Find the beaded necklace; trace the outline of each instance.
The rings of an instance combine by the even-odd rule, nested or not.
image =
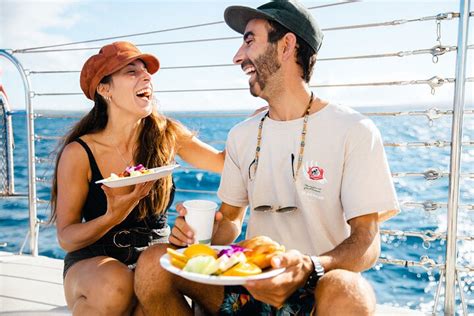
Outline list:
[[[306,132],[307,130],[307,123],[311,106],[313,99],[313,92],[311,92],[311,96],[304,115],[303,120],[303,126],[301,134],[300,148],[296,172],[293,175],[294,180],[296,181],[296,177],[300,168],[302,164],[304,152]],[[261,118],[258,129],[257,142],[254,163],[254,174],[256,174],[257,169],[258,165],[261,147],[263,124],[265,118],[269,116],[269,111]]]

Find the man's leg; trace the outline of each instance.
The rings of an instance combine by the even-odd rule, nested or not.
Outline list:
[[[325,274],[318,282],[315,293],[316,305],[316,316],[348,316],[355,315],[359,316],[370,315],[374,315],[376,306],[376,300],[374,292],[370,285],[360,274],[344,270],[332,270]]]
[[[190,281],[174,275],[162,268],[159,262],[160,257],[166,253],[166,249],[170,245],[160,244],[151,247],[142,253],[138,261],[135,273],[135,292],[139,302],[134,315],[192,315],[193,313],[188,303],[183,296],[186,295],[209,312],[214,314],[218,312],[224,296],[224,288],[219,286],[206,285]]]

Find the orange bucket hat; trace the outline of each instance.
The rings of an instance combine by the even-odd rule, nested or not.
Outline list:
[[[153,74],[157,72],[160,66],[159,60],[154,56],[150,54],[144,54],[135,46],[129,42],[119,41],[104,46],[100,49],[99,53],[90,57],[85,63],[81,71],[80,78],[80,86],[87,98],[94,100],[95,92],[97,87],[102,79],[106,76],[112,74],[134,61],[138,59],[143,61],[149,73]]]

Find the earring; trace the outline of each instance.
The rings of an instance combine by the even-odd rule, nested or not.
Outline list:
[[[110,96],[103,96],[103,97],[106,101],[110,102],[111,98]]]

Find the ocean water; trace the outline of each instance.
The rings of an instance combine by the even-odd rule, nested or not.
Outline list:
[[[420,268],[409,268],[388,264],[377,264],[374,268],[364,273],[365,277],[370,280],[376,292],[378,303],[412,308],[427,311],[431,311],[439,277],[439,271]],[[426,117],[414,116],[383,117],[377,116],[372,118],[381,131],[386,143],[450,141],[451,117],[445,116],[435,120],[431,125]],[[428,169],[436,169],[449,173],[450,148],[400,147],[387,147],[386,150],[392,172],[423,172]],[[446,248],[444,241],[425,242],[417,237],[394,236],[382,235],[382,258],[420,261],[421,256],[427,256],[437,262],[444,262]],[[9,244],[0,250],[18,252],[28,230],[28,216],[27,201],[22,199],[0,199],[0,241]],[[198,116],[193,113],[168,113],[196,132],[202,140],[222,150],[229,129],[238,122],[244,119],[248,113],[244,113],[239,117],[231,117],[215,112],[213,117]],[[383,224],[381,228],[390,230],[446,232],[446,209],[441,208],[435,211],[427,212],[420,208],[403,208],[401,214]],[[428,200],[447,203],[449,179],[445,177],[429,182],[422,177],[401,177],[394,180],[399,200],[423,202]],[[27,192],[27,160],[26,129],[24,112],[13,116],[15,147],[14,153],[15,165],[15,183],[17,192]],[[219,175],[203,171],[183,168],[175,172],[175,181],[179,189],[215,191],[219,184]],[[38,118],[35,122],[36,135],[53,136],[63,135],[77,118]],[[40,229],[39,254],[62,259],[66,253],[57,245],[54,227],[45,226]],[[50,181],[53,168],[52,163],[37,164],[37,177],[42,178],[47,182],[37,182],[38,199],[48,200],[50,193]],[[474,211],[460,208],[458,222],[459,236],[474,236]],[[474,240],[458,242],[458,264],[474,266]],[[474,272],[461,274],[463,292],[468,303],[469,314],[474,313]],[[460,184],[460,204],[474,204],[474,179],[462,178]],[[57,145],[56,140],[42,140],[36,142],[36,156],[43,158],[53,158]],[[474,173],[474,146],[466,146],[462,152],[461,173]],[[474,141],[474,116],[465,114],[463,141]],[[216,196],[200,193],[185,193],[177,192],[174,203],[188,199],[205,198],[219,202]],[[49,217],[49,204],[40,204],[38,210],[39,218],[45,220]],[[368,108],[359,110],[363,112],[373,112],[379,110],[393,110],[389,108],[378,109]],[[169,216],[172,222],[176,214],[173,206]],[[443,303],[442,299],[438,309],[440,314]],[[409,110],[422,110],[414,107]]]

